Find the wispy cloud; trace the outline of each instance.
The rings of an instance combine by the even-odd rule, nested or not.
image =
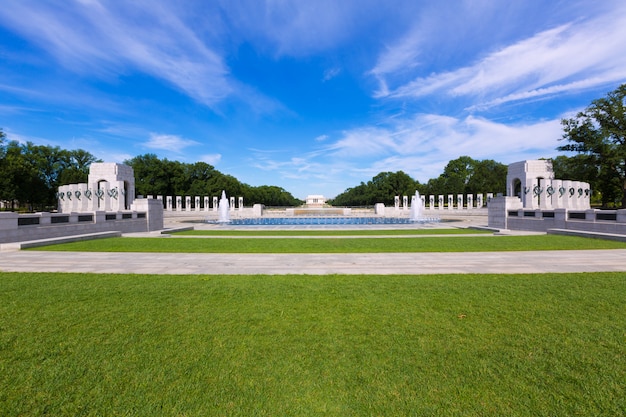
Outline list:
[[[177,10],[162,3],[154,3],[147,7],[137,2],[125,3],[102,1],[68,1],[62,5],[41,1],[34,2],[17,0],[7,0],[0,10],[0,16],[5,23],[47,51],[67,68],[79,73],[105,74],[109,73],[122,74],[130,69],[142,71],[166,81],[202,103],[211,106],[228,96],[232,91],[227,69],[219,53],[205,45],[202,41],[178,16]]]
[[[254,167],[273,174],[275,178],[323,183],[332,185],[336,183],[356,185],[359,181],[366,180],[381,172],[401,170],[422,182],[439,176],[448,162],[461,156],[468,155],[476,159],[494,159],[499,162],[510,163],[521,160],[555,156],[562,130],[558,119],[522,124],[508,125],[473,116],[462,118],[432,114],[421,114],[409,119],[391,119],[383,126],[366,126],[342,132],[342,137],[332,143],[321,142],[319,150],[294,157],[288,153],[256,153]],[[341,193],[346,188],[335,190]]]
[[[160,134],[152,133],[149,140],[143,144],[145,147],[153,149],[165,150],[177,153],[181,153],[182,149],[191,146],[200,144],[196,141],[185,139],[177,135]]]
[[[326,82],[334,78],[340,74],[342,69],[338,68],[332,68],[327,70],[326,70],[322,79],[323,82]]]
[[[616,8],[607,14],[583,21],[572,22],[539,32],[532,36],[487,54],[472,65],[445,72],[437,72],[427,76],[418,77],[407,83],[390,89],[386,83],[382,83],[376,97],[407,98],[420,98],[436,94],[443,94],[448,97],[468,96],[478,99],[472,108],[481,108],[508,102],[601,86],[626,80],[626,54],[615,54],[626,42],[626,7]],[[414,62],[410,54],[412,42],[402,42],[391,52],[387,52],[390,58],[381,60],[371,72],[380,76],[398,67],[397,62]]]
[[[221,160],[223,155],[219,154],[206,154],[200,156],[200,160],[214,166],[218,164]]]

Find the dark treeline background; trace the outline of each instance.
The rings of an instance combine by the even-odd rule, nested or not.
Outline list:
[[[56,208],[56,191],[60,185],[87,182],[90,163],[101,161],[85,150],[65,150],[60,148],[8,141],[0,128],[0,201],[8,202],[8,208],[32,211],[52,210]],[[297,206],[303,203],[281,187],[268,185],[252,186],[241,182],[231,175],[223,174],[207,163],[197,162],[192,164],[158,158],[155,154],[144,154],[124,162],[134,168],[136,195],[191,196],[219,196],[224,189],[229,196],[243,196],[246,206],[258,203],[268,206]],[[449,162],[441,175],[423,184],[401,171],[379,173],[369,181],[348,189],[328,202],[334,206],[371,206],[377,203],[392,205],[396,196],[413,195],[417,191],[424,195],[452,194],[505,193],[507,166],[492,160],[475,160],[468,156],[462,156]],[[619,206],[622,197],[620,183],[611,177],[608,182],[598,174],[598,170],[584,154],[571,157],[559,156],[552,160],[556,178],[586,181],[590,183],[593,191],[592,203],[610,208]],[[601,190],[609,188],[610,192],[603,195]]]
[[[243,197],[246,205],[261,204],[268,206],[297,206],[303,203],[281,187],[268,185],[252,186],[241,182],[233,176],[222,173],[209,164],[202,162],[197,162],[192,164],[160,159],[155,154],[145,154],[123,162],[134,169],[136,193],[140,195],[185,196],[219,196],[223,190],[230,196]]]
[[[382,203],[389,205],[393,205],[395,196],[413,195],[417,191],[423,195],[455,194],[501,193],[505,192],[506,184],[507,166],[492,160],[475,160],[468,156],[462,156],[449,162],[440,176],[429,180],[426,184],[421,184],[402,171],[394,172],[384,172],[377,175],[370,181],[348,189],[331,200],[331,204],[341,206],[367,206]]]

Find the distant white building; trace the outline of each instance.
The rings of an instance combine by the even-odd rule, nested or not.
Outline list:
[[[326,204],[326,200],[324,196],[322,195],[308,195],[306,198],[306,206],[311,207],[322,207]]]

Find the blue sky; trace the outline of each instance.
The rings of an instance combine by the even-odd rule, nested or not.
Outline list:
[[[147,153],[182,162],[204,161],[250,185],[279,185],[301,199],[312,193],[331,197],[381,172],[402,170],[421,182],[439,176],[448,161],[463,155],[507,163],[556,155],[562,133],[560,122],[626,81],[626,1],[476,0],[472,1],[368,0],[148,0],[3,0],[0,10],[0,125],[11,140],[86,150],[107,162],[118,162]]]

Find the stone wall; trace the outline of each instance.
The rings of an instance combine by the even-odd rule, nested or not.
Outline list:
[[[0,243],[35,240],[75,235],[113,231],[118,231],[123,233],[144,232],[163,229],[163,209],[159,203],[136,199],[132,210],[106,212],[102,211],[59,213],[49,213],[45,212],[32,214],[20,214],[12,212],[0,212]]]
[[[516,197],[495,197],[488,205],[488,226],[494,228],[501,229],[546,232],[551,229],[557,229],[614,234],[626,234],[626,210],[570,209],[566,208],[544,209],[529,209],[523,208],[520,199]]]

